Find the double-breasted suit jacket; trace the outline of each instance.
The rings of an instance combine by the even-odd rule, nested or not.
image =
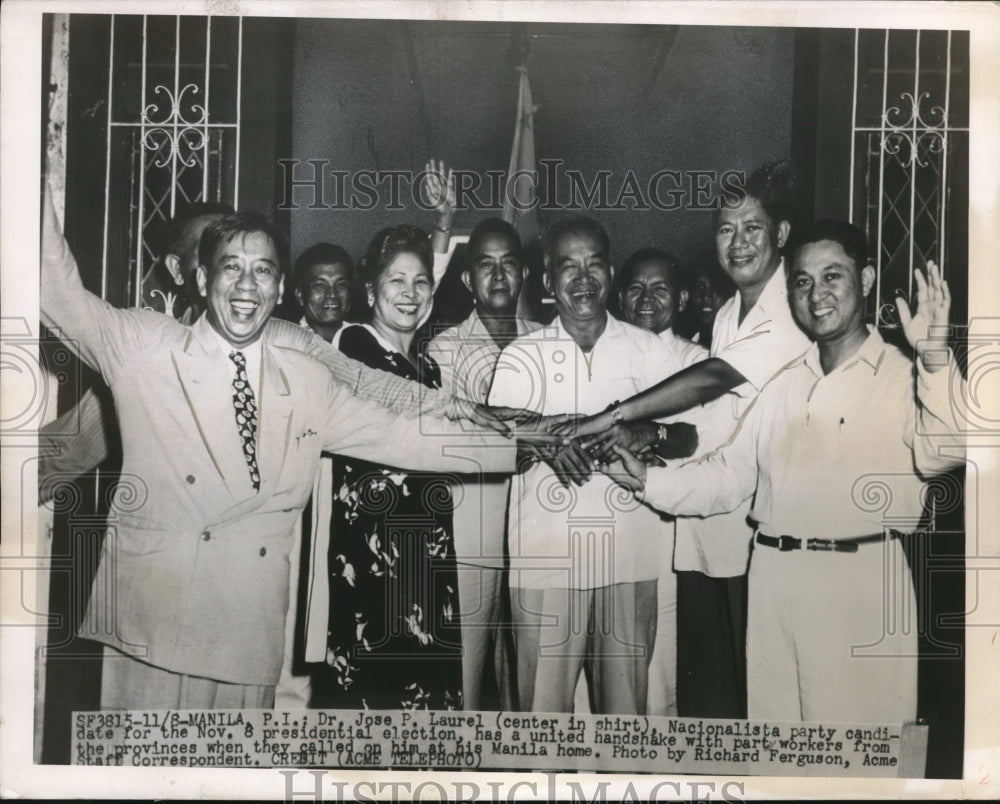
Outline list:
[[[463,471],[479,465],[490,471],[513,471],[513,444],[500,436],[468,434],[457,425],[435,420],[432,437],[427,435],[419,417],[400,415],[359,399],[339,385],[325,366],[303,353],[274,344],[275,321],[264,329],[258,403],[258,461],[261,479],[259,492],[254,493],[234,420],[230,372],[224,347],[204,317],[188,327],[152,311],[117,309],[85,290],[51,209],[47,210],[43,234],[41,320],[58,331],[86,362],[99,370],[112,390],[122,433],[123,468],[87,613],[87,634],[150,664],[177,672],[244,684],[275,684],[281,667],[289,578],[289,556],[298,515],[308,500],[321,451],[326,450],[412,470]]]

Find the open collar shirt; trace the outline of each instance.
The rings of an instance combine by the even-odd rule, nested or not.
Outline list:
[[[929,374],[918,361],[915,380],[913,363],[873,329],[857,353],[828,374],[823,374],[816,345],[770,382],[750,408],[730,443],[698,462],[649,470],[644,499],[655,508],[686,516],[704,516],[731,510],[753,498],[752,516],[763,533],[808,538],[841,539],[876,534],[887,528],[910,532],[917,528],[924,504],[924,479],[963,463],[964,452],[956,401],[965,397],[952,393],[951,382],[958,376],[954,364]]]
[[[509,512],[510,583],[512,587],[592,589],[618,583],[656,579],[663,542],[670,537],[672,527],[651,510],[628,499],[607,476],[596,473],[583,486],[564,488],[548,465],[540,461],[515,476],[511,490]],[[674,351],[656,335],[608,316],[606,327],[589,354],[582,351],[557,318],[553,324],[516,339],[499,356],[489,404],[529,409],[544,414],[593,414],[603,410],[613,402],[630,397],[683,367]]]
[[[733,434],[742,415],[766,383],[788,363],[801,356],[811,343],[793,320],[787,296],[785,264],[783,260],[741,323],[739,317],[743,303],[738,292],[721,307],[714,323],[711,356],[725,361],[742,374],[747,381],[713,401],[676,417],[697,424],[699,440],[697,456],[706,455],[726,443]],[[745,574],[748,562],[752,532],[746,521],[750,504],[748,500],[733,511],[705,518],[684,518],[678,520],[673,569],[680,571],[698,571],[713,577],[732,577]]]
[[[428,345],[428,353],[438,362],[442,375],[442,388],[453,395],[478,403],[485,404],[488,398],[496,364],[502,350],[487,329],[477,311],[473,311],[464,321],[437,334]],[[540,328],[540,324],[517,316],[515,320],[517,336],[521,336]]]

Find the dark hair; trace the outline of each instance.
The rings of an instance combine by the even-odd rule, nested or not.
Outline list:
[[[626,259],[618,273],[618,284],[620,289],[624,289],[634,272],[642,263],[654,261],[663,263],[667,265],[670,279],[679,289],[685,287],[684,278],[677,258],[667,251],[653,247],[646,247],[636,251]]]
[[[796,180],[795,173],[790,163],[786,161],[771,161],[757,168],[743,181],[737,184],[736,190],[742,201],[748,197],[757,200],[774,223],[785,221],[794,224],[797,207],[796,194]]]
[[[346,265],[348,272],[348,277],[353,283],[354,273],[354,266],[353,261],[345,249],[338,245],[325,242],[320,242],[314,244],[303,251],[294,263],[293,274],[294,285],[297,289],[303,285],[309,272],[314,266],[322,264],[335,264]]]
[[[598,242],[606,256],[610,259],[610,239],[604,227],[595,220],[585,216],[574,215],[563,218],[550,225],[545,234],[543,242],[543,253],[551,259],[555,258],[552,251],[559,240],[564,237],[571,234],[587,234],[593,236]]]
[[[378,277],[399,254],[410,253],[415,254],[433,276],[433,254],[429,237],[425,231],[414,225],[400,225],[383,229],[372,239],[359,265],[360,279],[366,283],[374,283]]]
[[[523,261],[523,249],[519,234],[513,225],[500,218],[494,217],[482,221],[476,225],[470,234],[467,247],[470,261],[474,258],[476,248],[479,242],[486,237],[496,235],[510,238],[515,245],[515,252],[518,258]]]
[[[720,266],[715,248],[704,250],[700,252],[688,262],[685,268],[686,286],[689,291],[693,291],[699,272],[703,272],[709,282],[710,289],[722,297],[728,298],[736,293],[736,286],[732,279]]]
[[[207,268],[210,264],[216,250],[221,244],[230,242],[238,236],[256,233],[266,234],[272,241],[278,254],[280,273],[285,274],[288,262],[288,248],[287,241],[281,231],[261,213],[251,210],[245,210],[226,215],[208,224],[202,233],[198,253],[200,263]]]
[[[171,220],[168,227],[165,253],[179,254],[183,247],[187,226],[195,219],[210,215],[219,216],[231,215],[235,211],[232,205],[224,202],[197,202],[188,205],[177,211]]]
[[[815,222],[805,227],[799,235],[795,237],[791,251],[793,255],[804,245],[826,240],[838,243],[852,260],[859,271],[868,264],[868,254],[867,237],[860,228],[846,221],[823,219]]]

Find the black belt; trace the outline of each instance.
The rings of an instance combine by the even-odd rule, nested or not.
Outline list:
[[[784,551],[790,551],[802,549],[814,551],[857,552],[859,544],[879,542],[898,536],[896,531],[891,530],[886,532],[838,540],[811,538],[805,540],[787,535],[775,537],[758,532],[755,539],[758,544]]]

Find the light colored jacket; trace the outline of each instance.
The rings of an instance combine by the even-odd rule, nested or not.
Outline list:
[[[203,316],[190,328],[152,311],[117,309],[85,290],[51,210],[45,212],[41,282],[42,321],[58,331],[88,364],[98,369],[114,394],[122,434],[123,468],[89,605],[80,633],[164,669],[236,683],[275,684],[281,667],[289,578],[289,557],[299,513],[308,500],[322,449],[413,470],[460,471],[474,465],[513,472],[513,445],[502,437],[464,433],[459,426],[435,419],[432,436],[424,418],[396,414],[351,395],[322,364],[296,350],[275,345],[269,326],[263,336],[258,416],[259,493],[254,493],[235,424],[229,370],[219,340]]]

